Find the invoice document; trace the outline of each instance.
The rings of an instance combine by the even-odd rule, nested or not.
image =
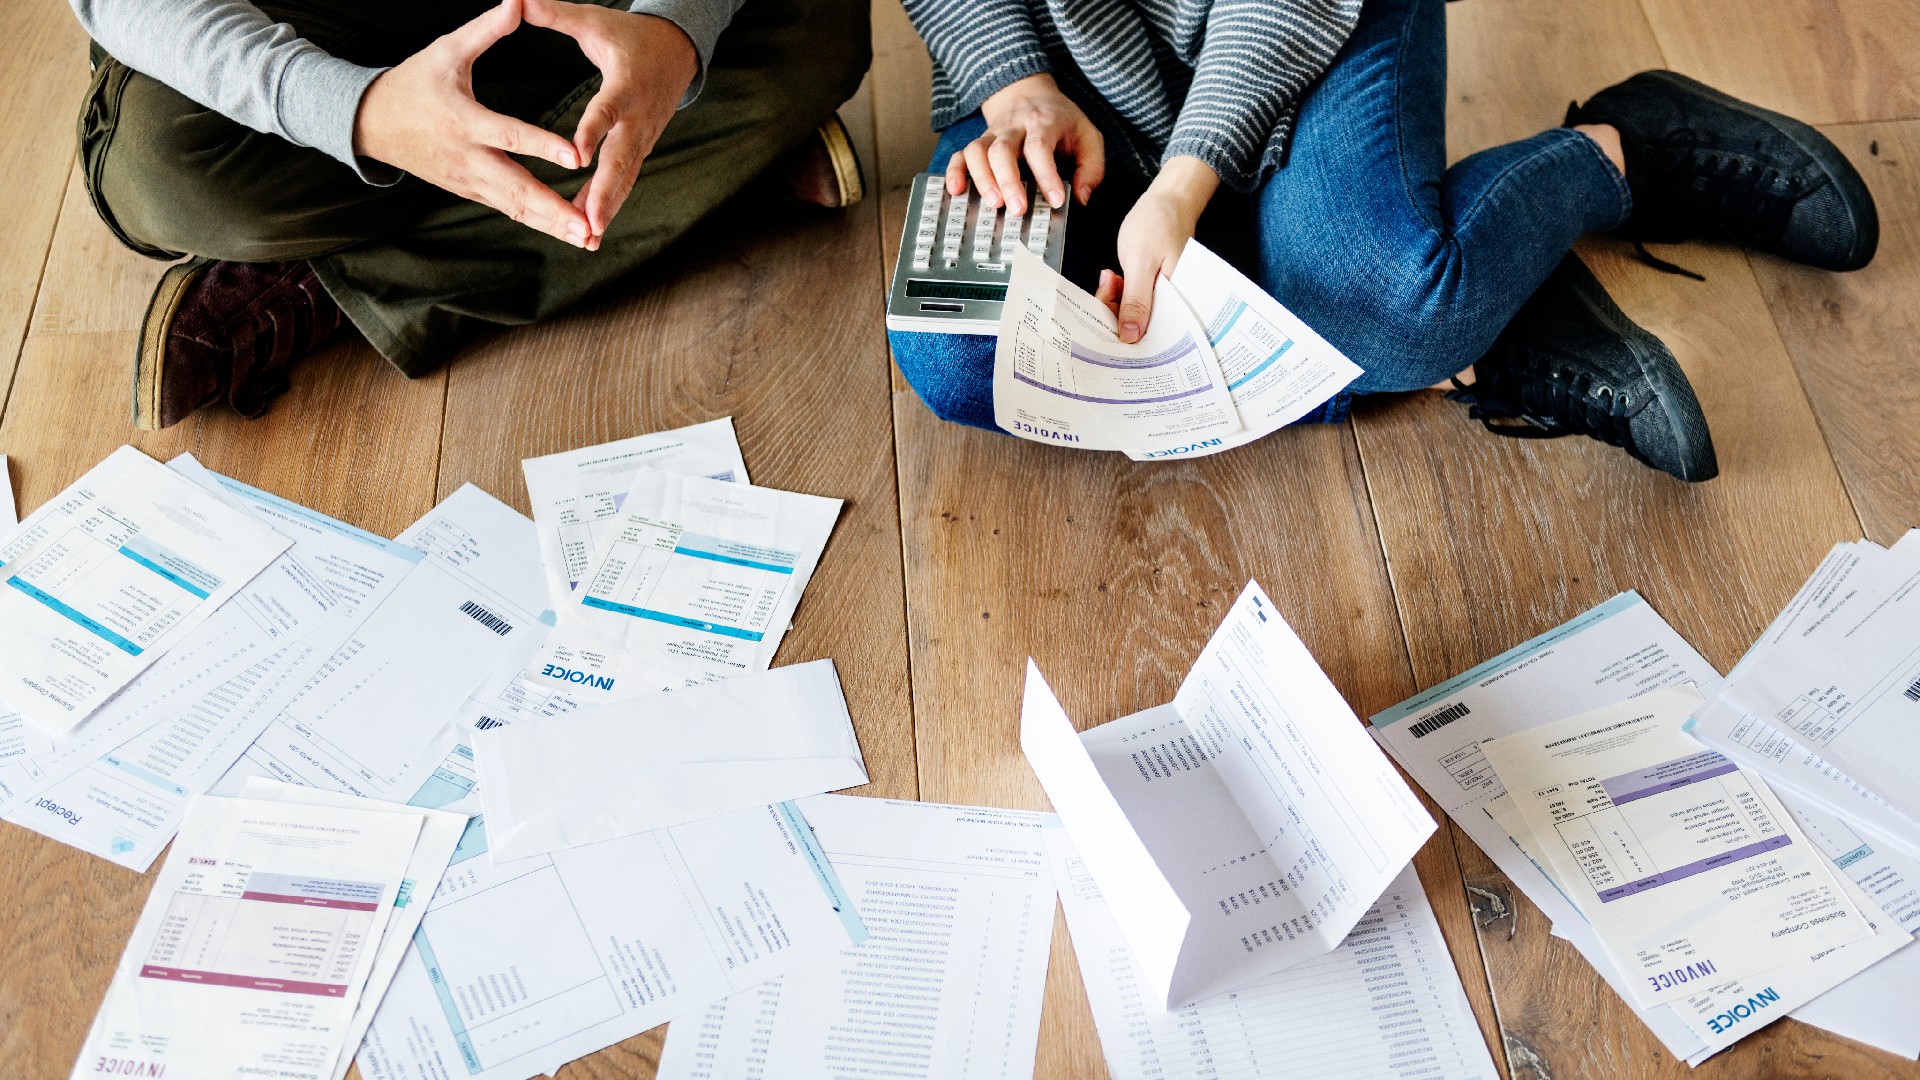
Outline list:
[[[275,714],[294,699],[359,623],[421,559],[418,552],[202,469],[202,482],[215,485],[230,503],[253,514],[293,541],[293,545],[170,653],[47,752],[0,766],[0,811],[8,820],[143,873],[171,839],[192,796],[209,790],[252,744]]]
[[[494,861],[507,861],[867,783],[868,777],[833,661],[825,659],[680,690],[645,695],[612,705],[587,708],[558,719],[494,726],[471,732]]]
[[[1790,733],[1791,737],[1911,819],[1920,819],[1920,636],[1920,542],[1911,535],[1893,548],[1872,555],[1816,617],[1801,619],[1730,679],[1723,694],[1730,704]]]
[[[858,944],[868,936],[860,918],[797,807],[789,802],[516,862],[493,864],[465,843],[437,892],[360,1051],[357,1063],[367,1080],[443,1080],[447,1077],[524,1080]]]
[[[0,529],[9,529],[18,523],[17,507],[13,490],[8,459],[6,455],[0,453]]]
[[[76,1078],[143,1076],[192,1078],[269,1076],[300,1080],[330,1080],[416,847],[422,819],[412,814],[201,796],[193,800],[177,842],[152,889],[72,1074]]]
[[[1481,748],[1540,847],[1537,854],[1598,933],[1640,1005],[1661,1004],[1684,996],[1689,989],[1771,970],[1872,935],[1872,926],[1835,875],[1762,781],[1685,734],[1680,726],[1701,698],[1691,687],[1675,687],[1488,741]]]
[[[1242,985],[1332,951],[1437,827],[1261,589],[1250,582],[1190,671],[1172,702],[1078,733],[1033,663],[1029,660],[1021,725],[1021,746],[1104,894],[1143,972],[1151,1002],[1165,1008]]]
[[[440,759],[433,742],[481,678],[510,653],[517,637],[539,621],[526,605],[545,601],[532,522],[468,484],[402,534],[399,540],[425,555],[324,663],[318,675],[283,709],[214,789],[217,794],[236,793],[252,775],[393,802],[408,799]]]
[[[1500,1076],[1470,1007],[1436,919],[1411,864],[1401,870],[1333,952],[1235,990],[1164,1011],[1157,1006],[1099,885],[1066,836],[1049,834],[1056,881],[1108,1070],[1113,1077],[1154,1077],[1163,1080],[1244,1080],[1309,1077],[1323,1080],[1492,1080]]]
[[[1023,249],[1016,249],[996,345],[993,387],[996,425],[1019,437],[1082,449],[1124,451],[1144,458],[1210,452],[1243,427],[1205,329],[1166,278],[1155,282],[1153,315],[1140,342],[1128,345],[1118,339],[1116,317],[1106,306]]]
[[[1329,399],[1363,373],[1360,368],[1271,296],[1196,239],[1188,239],[1170,283],[1202,323],[1242,425],[1240,430],[1182,456],[1216,453],[1255,441],[1297,420]],[[1172,456],[1164,451],[1128,451],[1137,461]]]
[[[1008,1080],[1033,1074],[1053,921],[1054,887],[1043,837],[1059,830],[1051,814],[822,794],[798,803],[872,935],[865,943],[676,1020],[669,1028],[658,1075],[661,1080],[800,1080],[874,1076],[928,1080]]]
[[[730,417],[703,423],[524,460],[522,468],[540,541],[541,560],[546,571],[552,607],[560,609],[589,568],[589,563],[610,522],[617,517],[636,472],[643,466],[741,484],[749,482]]]
[[[1662,688],[1690,683],[1705,688],[1715,685],[1719,674],[1635,592],[1624,592],[1567,622],[1371,717],[1371,730],[1376,740],[1607,980],[1674,1055],[1693,1065],[1738,1040],[1731,1032],[1711,1042],[1704,1040],[1670,1007],[1645,1009],[1633,1004],[1622,977],[1579,912],[1486,811],[1487,805],[1506,793],[1479,747],[1484,741]]]
[[[420,820],[419,834],[396,898],[390,923],[380,939],[366,985],[356,1005],[333,1070],[333,1080],[342,1080],[386,990],[410,946],[414,933],[467,825],[466,815],[374,800],[254,778],[246,784],[244,799],[346,808],[412,815]]]
[[[681,475],[643,466],[594,558],[594,566],[544,648],[525,672],[529,698],[544,693],[552,709],[615,701],[635,695],[689,686],[768,668],[839,515],[841,500]]]
[[[31,722],[54,734],[70,730],[192,631],[287,548],[290,541],[153,460],[136,453],[103,479],[97,500],[71,519],[45,522],[44,536],[9,557],[0,571],[0,695]]]

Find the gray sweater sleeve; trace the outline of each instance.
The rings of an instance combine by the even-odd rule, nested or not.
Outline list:
[[[69,0],[84,28],[101,47],[122,63],[168,85],[193,100],[255,130],[277,135],[296,145],[318,149],[348,165],[368,183],[391,184],[399,178],[398,172],[380,163],[356,157],[352,148],[353,127],[362,94],[383,68],[365,67],[333,56],[244,0]],[[743,0],[635,0],[632,10],[669,19],[689,35],[700,59],[699,72],[681,105],[689,103],[700,90],[716,41]]]

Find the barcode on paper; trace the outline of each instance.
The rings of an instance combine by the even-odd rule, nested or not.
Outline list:
[[[1906,697],[1910,700],[1920,702],[1920,679],[1917,679],[1906,688],[1904,692]]]
[[[489,716],[482,715],[473,722],[473,727],[478,730],[487,730],[497,727],[506,726],[506,722],[494,718]]]
[[[1409,730],[1414,739],[1422,737],[1470,714],[1470,708],[1463,702],[1459,702],[1436,711],[1415,722]]]
[[[514,630],[511,624],[480,605],[472,601],[462,602],[460,610],[496,634],[504,636]]]

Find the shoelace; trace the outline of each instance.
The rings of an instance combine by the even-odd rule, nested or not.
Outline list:
[[[1480,421],[1488,431],[1507,437],[1528,438],[1557,438],[1575,434],[1586,435],[1616,446],[1631,447],[1632,398],[1607,386],[1596,387],[1594,375],[1585,371],[1553,368],[1553,357],[1517,350],[1509,361],[1517,367],[1508,377],[1514,382],[1518,401],[1490,400],[1477,390],[1479,384],[1468,385],[1454,378],[1455,389],[1446,396],[1469,405],[1469,417]],[[1523,424],[1495,424],[1495,420],[1517,420]]]
[[[1825,179],[1807,187],[1799,177],[1710,145],[1704,145],[1694,130],[1682,127],[1653,148],[1660,182],[1714,211],[1721,220],[1741,223],[1739,239],[1765,245],[1777,243],[1785,232],[1794,207],[1825,183]]]

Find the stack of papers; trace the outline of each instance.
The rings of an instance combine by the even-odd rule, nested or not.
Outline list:
[[[264,798],[191,800],[175,849],[155,884],[76,1065],[75,1077],[260,1075],[340,1078],[408,939],[421,896],[436,885],[459,831],[447,814],[263,789]]]
[[[1904,978],[1915,950],[1905,949],[1916,917],[1904,865],[1792,790],[1685,732],[1689,713],[1721,691],[1720,676],[1635,593],[1625,593],[1561,626],[1371,718],[1375,737],[1587,959],[1674,1054],[1693,1065],[1788,1013],[1911,1055],[1905,1043],[1888,1043],[1874,1009],[1835,1011],[1816,998],[1888,976]]]
[[[1128,346],[1117,338],[1115,317],[1107,307],[1024,250],[1016,249],[995,352],[994,397],[997,426],[1021,438],[1082,449],[1119,451],[1136,460],[1205,456],[1250,443],[1307,414],[1361,375],[1361,370],[1309,327],[1224,260],[1194,240],[1188,241],[1172,278],[1155,282],[1153,314],[1142,340]]]

